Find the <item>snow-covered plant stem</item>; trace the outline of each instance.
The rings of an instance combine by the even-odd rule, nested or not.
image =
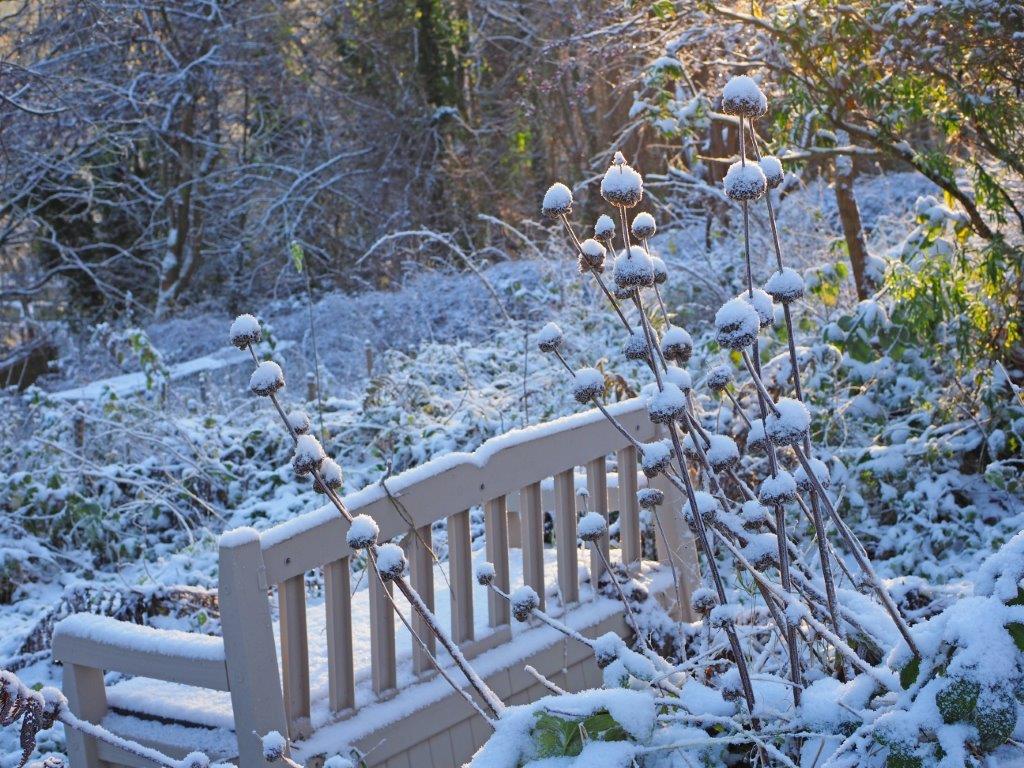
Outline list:
[[[617,301],[597,269],[589,266],[589,271],[594,277],[599,286],[621,321],[629,332],[633,331],[629,322],[623,313]],[[560,217],[569,236],[576,249],[578,255],[583,259],[584,255],[581,243],[571,225],[566,214],[561,214]]]
[[[410,604],[445,649],[487,706],[494,718],[500,717],[505,708],[501,700],[472,667],[433,613],[401,574],[389,577],[408,600]],[[351,526],[353,517],[330,483],[326,481],[318,465],[308,468],[316,485],[322,489],[331,503]],[[293,441],[298,445],[299,437],[279,401],[275,390],[265,392],[271,401]],[[258,371],[261,365],[253,344],[250,340],[240,347],[248,350]],[[375,542],[369,546],[371,563],[377,577],[381,578],[376,559],[377,548]],[[428,652],[434,667],[441,668],[436,659]],[[392,602],[395,611],[401,616],[397,606]],[[453,685],[456,691],[461,693],[461,687]],[[488,722],[493,725],[493,720],[488,717]]]

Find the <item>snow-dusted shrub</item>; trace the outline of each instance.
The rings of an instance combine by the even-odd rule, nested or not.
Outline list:
[[[629,227],[625,211],[642,200],[643,181],[618,153],[602,182],[602,195],[617,210],[620,239],[609,290],[600,268],[590,266],[566,214],[560,216],[578,252],[581,275],[595,281],[621,322],[627,341],[619,359],[644,362],[654,381],[643,388],[650,418],[669,439],[636,446],[647,477],[663,475],[685,498],[682,510],[665,506],[663,493],[644,488],[638,495],[642,508],[655,517],[682,514],[700,542],[704,586],[693,595],[693,608],[706,618],[702,630],[676,625],[677,643],[655,648],[638,622],[614,567],[608,570],[635,633],[632,649],[615,636],[594,640],[579,635],[533,605],[516,610],[516,618],[536,617],[591,648],[604,674],[604,690],[567,694],[545,681],[555,694],[525,707],[510,708],[496,723],[496,733],[472,761],[475,768],[520,768],[558,757],[563,765],[658,766],[698,764],[800,764],[878,766],[894,768],[973,764],[1008,741],[1017,721],[1024,642],[1024,596],[1024,567],[1017,562],[1004,600],[989,595],[960,601],[911,626],[904,593],[898,602],[876,573],[866,548],[837,510],[829,466],[814,455],[815,394],[802,386],[811,364],[794,342],[793,304],[805,295],[804,278],[786,264],[773,222],[776,271],[758,289],[747,243],[747,291],[721,306],[714,319],[716,342],[741,366],[746,382],[735,376],[728,363],[712,366],[704,382],[712,394],[730,399],[749,455],[742,457],[734,436],[708,432],[688,372],[668,363],[687,364],[680,340],[684,337],[659,295],[647,306],[644,292],[656,290],[647,239],[654,231],[653,223]],[[741,154],[724,181],[726,194],[741,205],[746,223],[749,206],[778,186],[783,170],[775,158],[762,159],[750,122],[767,110],[763,95],[751,79],[742,76],[727,86],[722,109],[739,117]],[[560,330],[558,355],[577,401],[603,407],[605,372],[574,367],[563,351],[573,336]],[[781,314],[790,343],[787,353],[767,362],[761,358],[760,340]],[[580,523],[581,540],[595,541],[603,529],[591,512]],[[615,247],[609,221],[600,221],[604,248]],[[988,637],[999,661],[980,658]],[[484,577],[480,584],[517,603]],[[628,185],[634,194],[621,194],[613,184]],[[747,586],[740,590],[727,561]]]

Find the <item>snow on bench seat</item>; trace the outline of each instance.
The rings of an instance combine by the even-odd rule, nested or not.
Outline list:
[[[153,675],[187,685],[226,691],[228,686],[223,642],[221,638],[173,630],[152,628],[93,614],[79,613],[64,619],[55,626],[52,644],[54,657],[57,661],[136,675]]]
[[[110,706],[119,710],[225,729],[234,728],[230,694],[216,690],[201,690],[178,683],[147,679],[140,675],[108,686],[107,693]],[[323,598],[307,598],[307,622],[309,649],[312,726],[318,728],[335,719],[328,706],[328,680],[326,614]],[[369,594],[365,577],[353,579],[352,614],[357,710],[372,704],[377,698],[372,689],[370,662],[371,658]],[[399,622],[396,626],[396,644],[398,664],[397,687],[402,692],[418,681],[412,669],[411,639],[406,628]],[[442,626],[450,626],[451,596],[446,580],[447,564],[434,564],[436,613]],[[474,589],[474,630],[478,642],[495,631],[488,625],[487,589]],[[585,587],[580,599],[584,606],[574,608],[569,616],[588,616],[596,610],[604,617],[622,608],[617,601],[600,599],[590,602],[591,592]],[[510,577],[513,587],[522,583],[522,555],[520,549],[510,549],[509,554]],[[545,549],[545,584],[554,584],[557,579],[557,558],[555,549]],[[484,549],[480,548],[473,553],[474,567],[485,560]],[[405,615],[409,616],[408,605],[399,593],[394,597]],[[525,625],[515,624],[512,629],[516,638],[527,629]],[[481,663],[492,653],[486,651],[473,664]],[[275,639],[280,642],[279,628],[275,620]],[[449,690],[441,680],[438,693]]]

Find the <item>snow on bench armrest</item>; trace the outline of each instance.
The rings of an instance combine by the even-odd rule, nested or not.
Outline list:
[[[219,637],[142,626],[98,615],[79,613],[62,620],[55,627],[52,644],[54,660],[151,678],[222,690],[228,690],[223,639]]]

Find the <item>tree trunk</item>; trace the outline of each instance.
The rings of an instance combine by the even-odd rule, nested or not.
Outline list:
[[[838,156],[835,163],[836,168],[834,189],[842,227],[852,267],[858,299],[862,301],[871,296],[872,288],[866,272],[868,252],[858,205],[855,197],[853,183],[855,175],[852,158],[845,156]]]

